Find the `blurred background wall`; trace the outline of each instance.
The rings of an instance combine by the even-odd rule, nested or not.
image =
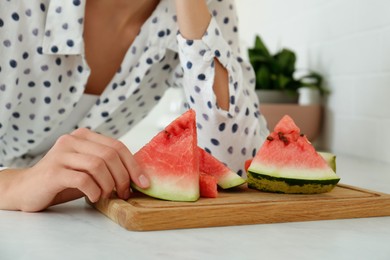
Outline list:
[[[272,51],[285,47],[293,49],[297,55],[297,67],[316,70],[324,76],[326,87],[330,89],[331,93],[326,99],[324,109],[325,115],[320,140],[320,147],[338,154],[345,154],[390,162],[390,1],[386,0],[237,0],[236,5],[238,10],[240,34],[242,39],[243,50],[244,54],[247,48],[253,45],[255,35],[259,34]]]

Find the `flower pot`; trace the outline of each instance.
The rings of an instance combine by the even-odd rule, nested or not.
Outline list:
[[[289,92],[285,91],[277,90],[256,90],[260,103],[297,103],[298,99],[298,93]]]

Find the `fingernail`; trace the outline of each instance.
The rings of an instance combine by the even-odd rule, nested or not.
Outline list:
[[[140,175],[138,178],[139,181],[142,187],[145,188],[149,186],[149,181],[145,175]]]

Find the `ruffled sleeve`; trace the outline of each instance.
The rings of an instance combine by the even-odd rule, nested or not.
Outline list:
[[[213,1],[209,6],[212,18],[206,32],[202,38],[197,40],[187,40],[179,34],[177,36],[181,66],[183,70],[183,76],[177,79],[184,89],[188,105],[197,112],[198,144],[240,174],[244,173],[244,161],[253,157],[268,133],[264,117],[259,113],[259,102],[254,90],[255,78],[253,70],[249,63],[242,58],[238,46],[237,17],[233,1]],[[229,109],[226,111],[218,107],[213,90],[214,78],[214,68],[215,58],[227,69],[229,80]]]

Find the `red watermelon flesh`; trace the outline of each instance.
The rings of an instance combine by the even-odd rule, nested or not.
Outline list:
[[[246,160],[244,164],[244,168],[246,172],[247,172],[250,165],[253,159],[253,158]]]
[[[217,181],[216,177],[215,177],[211,175],[200,172],[199,180],[200,192],[200,196],[206,198],[215,198],[218,196]]]
[[[132,183],[132,187],[150,196],[166,200],[179,201],[196,201],[199,197],[199,166],[196,129],[195,120],[195,111],[189,110],[182,115],[167,126],[164,130],[159,133],[147,144],[138,151],[134,156],[138,163],[150,180],[150,187],[146,189],[141,188]]]
[[[300,133],[300,129],[295,123],[291,117],[287,115],[286,115],[281,118],[281,120],[275,125],[274,130],[274,132],[279,133],[277,132],[281,132],[285,134],[292,133]]]
[[[329,167],[325,160],[318,154],[312,144],[308,140],[306,136],[300,134],[300,129],[296,125],[291,117],[286,114],[278,123],[275,127],[274,130],[267,138],[253,160],[250,167],[254,164],[260,163],[265,166],[268,165],[273,168],[290,168],[290,167],[298,169],[303,168],[312,168],[316,170],[321,169],[329,169]]]
[[[215,177],[219,186],[224,189],[235,187],[245,183],[244,179],[225,165],[220,161],[212,155],[203,149],[198,146],[199,156],[199,168],[200,172],[211,175]]]
[[[316,151],[305,136],[301,136],[295,137],[295,135],[290,133],[286,135],[273,132],[268,137],[254,159],[254,163],[260,160],[263,164],[268,165],[268,164],[279,167],[291,167],[298,168],[302,167],[307,168],[328,168],[329,166],[325,161]],[[289,149],[286,149],[287,145]]]

